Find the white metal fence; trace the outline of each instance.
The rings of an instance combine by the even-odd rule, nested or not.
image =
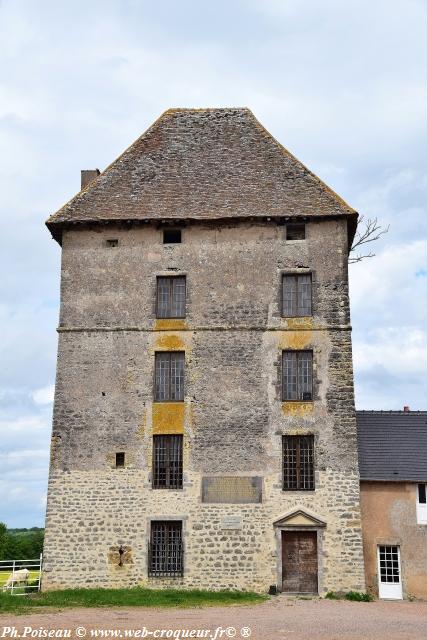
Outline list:
[[[0,561],[0,591],[14,595],[25,595],[29,593],[40,591],[41,577],[42,555],[36,559],[14,560],[6,560]]]

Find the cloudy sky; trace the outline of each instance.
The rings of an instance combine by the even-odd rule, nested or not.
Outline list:
[[[0,407],[0,518],[10,526],[43,525],[57,336],[60,250],[44,226],[44,220],[79,190],[80,168],[105,168],[168,107],[248,106],[279,141],[366,217],[376,216],[390,231],[376,246],[377,257],[351,267],[351,285],[357,408],[427,409],[427,232],[427,43],[427,3],[423,0],[221,0],[206,2],[191,0],[72,0],[0,0],[0,99],[2,267],[0,313],[1,330]]]

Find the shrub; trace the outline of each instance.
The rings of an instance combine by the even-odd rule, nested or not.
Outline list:
[[[352,591],[351,591],[347,593],[346,592],[345,598],[348,600],[353,601],[366,602],[370,602],[374,599],[373,598],[369,593],[364,593]]]
[[[352,591],[346,593],[340,592],[329,591],[325,596],[326,599],[338,600],[345,599],[351,601],[366,602],[370,602],[374,599],[370,594]]]

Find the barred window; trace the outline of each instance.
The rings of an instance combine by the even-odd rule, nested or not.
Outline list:
[[[178,489],[182,489],[183,475],[183,464],[182,460],[183,444],[183,435],[155,435],[153,438],[153,488]]]
[[[184,401],[184,366],[185,356],[184,352],[156,352],[155,357],[155,401]]]
[[[157,310],[156,314],[158,318],[183,318],[186,314],[186,276],[174,276],[170,277],[157,277]]]
[[[150,540],[148,548],[148,575],[152,577],[179,577],[183,576],[184,563],[183,558],[182,521],[155,521],[151,523],[151,531]]]
[[[283,276],[282,285],[282,317],[291,317],[312,316],[312,278],[311,274],[289,274]]]
[[[282,401],[312,401],[313,397],[313,389],[312,360],[313,356],[312,351],[282,351]]]
[[[283,436],[283,490],[314,490],[315,486],[314,477],[314,438],[311,434],[310,436]]]

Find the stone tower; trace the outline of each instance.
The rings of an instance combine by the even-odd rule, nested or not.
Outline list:
[[[364,590],[347,264],[349,246],[355,231],[357,214],[270,135],[247,109],[174,109],[166,112],[104,172],[84,172],[85,187],[46,223],[62,249],[61,310],[42,588],[143,585],[241,589],[265,592],[272,584],[289,593],[324,593],[328,590]]]

